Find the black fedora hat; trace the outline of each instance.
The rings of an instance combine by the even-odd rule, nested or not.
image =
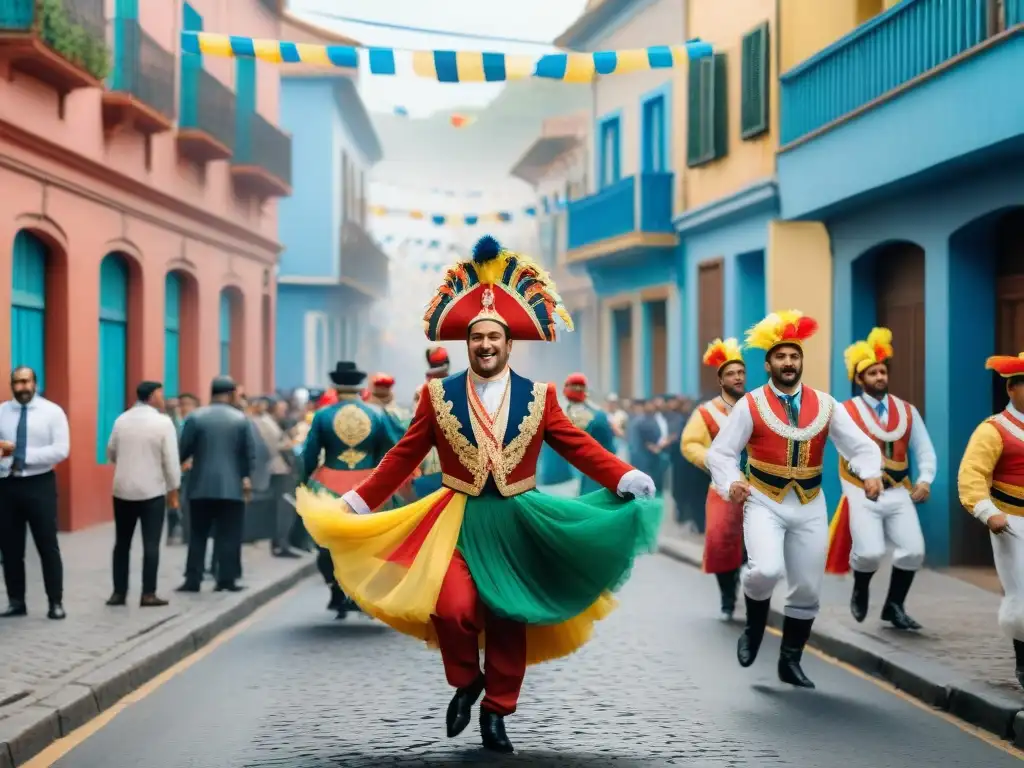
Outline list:
[[[330,378],[335,385],[341,387],[358,387],[365,379],[367,375],[365,372],[359,370],[356,364],[350,361],[339,361],[336,365],[334,370],[329,373]]]

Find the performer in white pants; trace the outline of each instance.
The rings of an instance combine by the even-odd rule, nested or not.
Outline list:
[[[1006,378],[1006,388],[1010,401],[1005,410],[982,423],[974,432],[966,448],[958,473],[959,500],[969,512],[990,529],[995,564],[1004,592],[998,618],[1000,627],[1012,638],[1016,660],[1016,676],[1020,685],[1024,688],[1024,352],[1017,356],[998,356],[989,358],[985,366]]]
[[[769,384],[751,391],[737,402],[706,456],[715,488],[722,497],[744,505],[744,541],[749,562],[742,581],[746,603],[746,626],[738,641],[737,654],[741,667],[753,664],[763,639],[773,589],[784,575],[789,586],[778,669],[779,679],[791,685],[814,688],[799,664],[818,609],[828,541],[827,509],[820,491],[824,445],[829,437],[865,483],[865,494],[875,499],[881,491],[881,454],[876,444],[867,437],[830,395],[802,385],[803,343],[815,333],[818,323],[796,311],[774,312],[747,332],[747,345],[765,351]],[[740,470],[740,456],[745,448],[748,455],[749,481]]]
[[[881,618],[900,630],[918,630],[921,625],[906,613],[904,604],[915,575],[924,562],[924,540],[915,504],[927,501],[937,468],[936,453],[917,407],[888,394],[888,365],[893,356],[892,331],[875,327],[864,341],[859,341],[847,348],[844,355],[849,377],[862,391],[860,395],[844,402],[843,406],[860,429],[878,444],[883,456],[882,482],[885,489],[876,502],[866,498],[862,482],[842,458],[839,469],[843,493],[831,526],[829,555],[826,567],[827,573],[844,573],[852,567],[854,583],[850,607],[856,621],[863,622],[868,612],[870,583],[890,543],[894,549],[891,579]],[[911,484],[909,462],[912,455],[918,474],[915,484]]]

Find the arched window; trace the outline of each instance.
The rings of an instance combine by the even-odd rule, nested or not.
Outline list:
[[[232,296],[225,288],[220,295],[219,320],[219,342],[220,358],[219,369],[221,375],[231,375],[232,327]]]
[[[106,446],[115,420],[125,410],[127,386],[128,290],[128,267],[123,257],[116,253],[110,253],[102,260],[100,272],[98,390],[97,463],[106,463]]]
[[[182,279],[178,273],[172,272],[165,277],[165,327],[164,372],[163,381],[166,397],[176,397],[180,392],[181,324]]]
[[[46,269],[48,254],[47,246],[38,238],[26,231],[19,231],[14,239],[11,308],[11,369],[20,366],[30,366],[37,374],[37,392],[45,393],[45,355]]]

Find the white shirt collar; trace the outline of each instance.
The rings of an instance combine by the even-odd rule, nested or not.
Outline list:
[[[1006,409],[1010,414],[1012,416],[1018,420],[1024,421],[1024,415],[1018,410],[1014,407],[1012,403],[1007,403]]]
[[[510,375],[510,368],[506,366],[506,367],[502,373],[492,378],[485,379],[476,374],[471,369],[469,372],[475,387],[484,387],[495,384],[503,384]]]
[[[784,396],[789,397],[785,393],[781,392],[774,384],[770,379],[768,385],[771,389],[776,395],[782,397]],[[798,383],[796,390],[792,394],[793,397],[796,398],[800,397],[802,393],[802,383]]]
[[[885,396],[884,399],[880,400],[862,391],[861,396],[864,400],[872,409],[876,409],[877,405],[882,404],[884,408],[888,409],[888,395]]]

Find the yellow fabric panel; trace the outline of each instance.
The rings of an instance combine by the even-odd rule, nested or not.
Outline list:
[[[505,56],[506,79],[508,81],[528,78],[532,76],[534,71],[536,60],[537,57],[519,54],[513,54]]]
[[[199,46],[202,53],[218,56],[225,56],[229,57],[233,56],[232,48],[229,37],[225,35],[203,34],[198,37]]]
[[[614,74],[618,75],[650,70],[650,64],[647,49],[635,49],[629,50],[618,51],[616,55],[616,68]]]
[[[456,54],[456,64],[459,82],[486,82],[483,64],[483,57],[482,53],[473,51],[458,51]]]
[[[254,43],[254,51],[256,58],[273,63],[281,63],[282,61],[279,42],[275,40],[263,40],[257,39],[253,41]]]
[[[307,64],[326,66],[334,66],[328,55],[326,47],[311,44],[301,43],[296,43],[296,50],[301,62]]]
[[[1003,448],[1001,436],[995,427],[987,421],[977,427],[969,441],[961,461],[957,478],[959,497],[962,505],[973,514],[975,505],[989,498],[993,472],[1001,456]]]
[[[702,470],[707,471],[705,462],[707,453],[712,443],[709,431],[705,422],[698,409],[694,409],[683,431],[681,438],[681,452],[685,459]]]
[[[567,62],[566,69],[563,81],[570,83],[588,83],[593,81],[595,73],[595,67],[592,55],[577,55],[571,54],[567,56]]]
[[[437,80],[436,70],[433,53],[430,51],[414,51],[412,54],[412,60],[414,73],[418,76]]]

